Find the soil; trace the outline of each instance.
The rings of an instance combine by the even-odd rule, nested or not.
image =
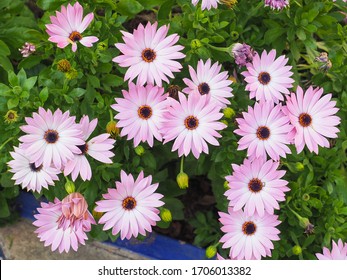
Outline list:
[[[154,227],[154,231],[167,236],[192,244],[195,236],[194,229],[189,222],[189,221],[195,217],[195,213],[202,211],[216,210],[215,207],[215,199],[212,192],[211,185],[209,180],[203,176],[199,176],[194,178],[189,181],[189,186],[185,195],[178,197],[184,205],[184,220],[173,220],[170,225],[168,229],[163,229],[158,227]]]

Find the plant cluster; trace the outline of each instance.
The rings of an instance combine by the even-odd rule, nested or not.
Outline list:
[[[0,216],[6,222],[14,219],[11,207],[21,188],[33,192],[36,198],[45,197],[35,217],[36,232],[43,244],[61,252],[75,250],[90,237],[98,240],[144,238],[154,227],[169,228],[172,221],[188,221],[195,229],[195,245],[207,248],[206,257],[241,259],[329,259],[346,258],[347,249],[347,152],[346,121],[347,113],[346,60],[347,46],[346,5],[344,0],[251,1],[209,0],[137,0],[68,2],[63,0],[7,1],[0,3],[0,9],[4,15],[0,21],[0,99],[0,111],[4,121],[1,127],[0,192]],[[182,199],[194,179],[200,177],[209,183],[215,201],[214,208],[193,213],[193,218],[187,217]]]

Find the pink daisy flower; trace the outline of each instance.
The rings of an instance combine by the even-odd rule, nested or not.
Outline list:
[[[122,128],[120,135],[123,136],[127,135],[127,140],[134,139],[134,147],[138,146],[140,142],[148,142],[149,146],[152,147],[154,142],[153,136],[159,141],[162,141],[162,136],[159,131],[160,128],[163,121],[163,114],[166,109],[167,105],[166,101],[168,94],[164,94],[164,89],[160,87],[150,85],[142,86],[138,86],[130,82],[129,87],[129,91],[122,90],[124,98],[115,98],[116,104],[110,106],[119,113],[115,117],[118,121],[116,126]]]
[[[141,24],[134,30],[133,34],[122,31],[123,37],[125,44],[121,43],[114,44],[123,54],[113,58],[113,61],[117,63],[122,67],[129,67],[125,75],[124,80],[129,80],[129,83],[137,77],[137,84],[144,85],[146,82],[155,85],[162,86],[162,81],[170,82],[167,77],[174,78],[173,72],[180,72],[182,65],[174,59],[180,59],[186,56],[180,52],[184,47],[180,45],[174,45],[179,40],[179,36],[176,33],[166,37],[170,26],[163,25],[157,30],[158,23],[156,21],[152,26],[149,21],[145,27]]]
[[[273,9],[282,10],[284,8],[289,6],[289,1],[287,0],[265,0],[265,7],[268,6]]]
[[[183,79],[184,83],[188,86],[182,90],[185,93],[189,94],[208,95],[211,99],[211,101],[216,102],[220,107],[224,108],[228,104],[230,104],[230,101],[226,99],[233,96],[232,92],[232,88],[228,86],[233,82],[230,80],[228,80],[228,75],[226,71],[220,73],[221,67],[216,61],[211,67],[211,61],[209,58],[204,65],[203,59],[199,61],[197,67],[197,73],[189,64],[189,70],[192,80],[185,78]]]
[[[327,94],[322,97],[323,89],[309,87],[304,95],[302,88],[298,85],[296,93],[292,93],[290,97],[288,95],[285,109],[283,110],[288,116],[291,122],[295,128],[292,132],[294,138],[294,142],[298,153],[300,153],[306,144],[311,153],[313,151],[318,155],[318,146],[325,147],[330,147],[329,142],[325,137],[333,138],[337,138],[337,134],[340,130],[336,127],[340,122],[340,118],[334,114],[340,109],[335,107],[337,101],[331,101],[332,94]]]
[[[258,101],[264,100],[268,101],[270,100],[276,103],[284,100],[282,93],[286,95],[290,93],[288,89],[292,87],[294,80],[290,78],[293,74],[290,70],[293,66],[285,66],[288,60],[284,55],[281,56],[276,59],[276,50],[272,50],[268,53],[264,50],[261,57],[257,53],[253,58],[252,63],[247,63],[247,71],[240,73],[244,76],[247,83],[246,90],[250,91],[250,98],[254,98]]]
[[[179,158],[184,154],[186,157],[191,151],[195,157],[198,158],[202,152],[208,154],[208,147],[207,142],[215,146],[220,146],[216,138],[220,138],[222,136],[216,131],[224,129],[226,125],[217,121],[222,118],[223,114],[219,112],[221,108],[214,103],[210,103],[206,95],[189,95],[187,99],[183,93],[179,92],[179,102],[171,98],[170,99],[168,110],[164,115],[164,122],[161,130],[164,140],[164,144],[174,139],[175,139],[172,149],[172,151],[178,150]]]
[[[324,247],[323,250],[323,254],[317,253],[316,254],[317,259],[322,260],[347,260],[347,243],[342,241],[340,238],[337,245],[334,240],[333,242],[332,240],[332,249],[330,252],[328,248]]]
[[[47,111],[40,107],[39,109],[39,113],[33,113],[33,118],[27,117],[25,119],[28,125],[20,126],[21,130],[27,133],[27,135],[21,136],[18,140],[24,143],[20,146],[24,151],[32,164],[34,161],[36,167],[38,167],[42,164],[46,166],[50,166],[52,162],[56,168],[60,170],[62,166],[69,160],[73,159],[75,154],[81,154],[81,150],[76,146],[84,144],[84,140],[80,138],[82,133],[75,121],[75,117],[69,117],[69,110],[63,114],[60,109],[56,110],[53,114],[49,109]]]
[[[164,196],[155,192],[158,187],[158,183],[152,184],[152,176],[145,177],[142,170],[135,182],[131,174],[127,175],[122,169],[121,174],[121,181],[116,181],[116,189],[109,188],[107,193],[103,195],[104,200],[96,202],[97,206],[94,211],[101,212],[107,212],[100,218],[99,223],[104,224],[103,231],[112,228],[112,234],[116,235],[120,232],[121,239],[129,239],[133,236],[137,238],[138,234],[146,235],[146,231],[151,232],[153,227],[160,218],[158,215],[160,211],[157,208],[165,204],[160,199]]]
[[[44,246],[51,246],[51,250],[54,251],[58,249],[60,253],[64,252],[69,252],[70,247],[75,251],[77,251],[79,244],[85,245],[85,240],[89,239],[85,233],[91,231],[91,224],[97,224],[89,211],[87,203],[84,197],[79,193],[72,193],[66,197],[61,201],[56,198],[52,204],[52,202],[46,203],[41,203],[41,207],[36,210],[40,213],[33,216],[37,219],[32,224],[39,228],[35,231],[40,239],[40,241],[45,241]]]
[[[260,217],[256,214],[249,216],[245,214],[242,210],[235,211],[230,207],[228,209],[228,213],[219,212],[220,219],[219,220],[222,224],[221,231],[225,233],[220,240],[223,244],[222,248],[230,248],[230,252],[229,254],[230,258],[240,260],[244,259],[249,260],[258,260],[262,257],[271,256],[271,251],[274,247],[272,241],[280,239],[278,235],[280,232],[276,227],[280,222],[277,218],[279,216],[266,214],[262,217]]]
[[[115,140],[108,137],[111,136],[107,133],[99,135],[87,141],[90,136],[94,130],[99,120],[95,119],[89,122],[89,116],[83,116],[80,121],[80,129],[82,130],[83,134],[81,138],[85,141],[85,144],[77,146],[80,150],[81,154],[77,155],[71,160],[67,162],[64,168],[64,176],[71,174],[72,180],[75,181],[79,173],[83,181],[90,180],[92,176],[92,171],[89,163],[86,156],[87,154],[97,160],[104,163],[111,163],[113,162],[109,159],[114,156],[114,153],[110,151],[114,146]]]
[[[220,2],[219,0],[202,0],[201,8],[202,10],[206,9],[209,10],[212,8],[210,7],[216,8],[217,8],[217,7]],[[195,7],[198,4],[199,0],[192,0],[192,3]]]
[[[247,149],[247,157],[256,158],[262,157],[266,161],[267,155],[274,160],[278,161],[280,157],[286,157],[286,154],[292,153],[286,144],[290,144],[290,139],[287,134],[294,128],[289,122],[289,118],[283,113],[281,104],[274,106],[272,102],[268,100],[268,102],[255,103],[254,108],[248,106],[248,112],[243,112],[243,118],[236,118],[239,128],[233,132],[243,137],[238,142],[238,150],[243,150]]]
[[[77,42],[79,42],[83,45],[87,47],[92,47],[93,43],[98,41],[98,37],[92,36],[82,37],[81,33],[83,33],[88,26],[90,24],[94,17],[93,13],[89,13],[83,19],[83,9],[81,5],[77,1],[72,7],[69,3],[67,7],[63,6],[61,8],[61,12],[56,11],[56,16],[50,16],[51,24],[46,25],[47,30],[46,31],[50,36],[48,40],[52,42],[57,43],[58,48],[65,48],[68,44],[72,43],[72,50],[74,53],[77,49]]]
[[[13,159],[7,164],[11,167],[10,172],[14,173],[12,179],[15,180],[15,184],[17,185],[21,184],[23,189],[32,190],[32,191],[41,192],[42,187],[48,189],[48,185],[54,185],[54,181],[59,180],[57,175],[61,172],[54,167],[41,165],[36,167],[34,163],[30,163],[30,159],[26,156],[25,151],[20,148],[14,147],[14,152],[10,152]]]
[[[252,216],[255,213],[261,217],[265,216],[265,213],[274,214],[274,209],[280,209],[278,201],[285,201],[285,192],[290,190],[287,186],[288,182],[282,179],[281,179],[286,172],[282,170],[277,170],[279,163],[269,160],[265,162],[261,157],[252,161],[245,159],[242,165],[231,164],[234,171],[232,176],[226,176],[230,189],[225,192],[225,194],[229,201],[229,206],[233,206],[233,211],[237,211],[244,207],[244,211],[248,216]]]

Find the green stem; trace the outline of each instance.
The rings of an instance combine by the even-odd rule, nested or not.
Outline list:
[[[184,157],[183,154],[181,158],[180,168],[180,172],[181,174],[184,170]]]
[[[297,211],[292,210],[290,206],[288,205],[286,205],[288,208],[299,220],[303,218],[296,212]]]
[[[12,141],[15,137],[11,137],[3,143],[0,147],[0,150],[2,150],[2,149],[8,142]]]
[[[113,121],[114,120],[113,113],[111,109],[109,109],[110,121]]]
[[[219,51],[224,52],[230,53],[230,47],[216,47],[207,43],[207,45],[211,48]]]

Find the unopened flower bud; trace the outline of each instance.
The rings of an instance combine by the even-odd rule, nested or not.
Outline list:
[[[18,116],[17,112],[13,110],[9,110],[5,115],[4,117],[4,121],[8,124],[16,122],[18,120]]]
[[[62,59],[58,61],[57,65],[57,69],[62,72],[65,73],[69,72],[71,68],[71,66],[70,62],[66,59]]]
[[[302,198],[304,201],[308,201],[310,199],[310,195],[306,193],[304,194],[303,194]]]
[[[292,249],[293,254],[296,255],[300,255],[302,253],[302,249],[299,245],[295,245]]]
[[[67,72],[65,73],[65,77],[69,80],[76,79],[78,75],[78,73],[76,69],[72,68]]]
[[[223,113],[225,118],[230,119],[235,115],[235,111],[231,108],[229,107],[227,107],[223,109]]]
[[[224,181],[223,187],[225,187],[223,188],[227,190],[230,189],[229,182],[228,181]]]
[[[238,1],[236,0],[220,0],[221,3],[225,5],[229,8],[231,9],[236,5]]]
[[[209,246],[208,248],[207,246],[205,253],[207,258],[211,259],[212,258],[217,254],[217,248],[214,246]]]
[[[295,165],[295,169],[298,171],[303,171],[305,167],[304,166],[301,162],[297,162]]]
[[[135,152],[138,156],[142,156],[145,152],[145,149],[140,145],[135,148]]]
[[[190,45],[192,49],[197,49],[201,47],[202,45],[201,41],[197,39],[194,39],[192,40]]]
[[[189,186],[189,178],[187,174],[183,172],[181,172],[177,175],[176,179],[177,183],[179,187],[179,188],[184,189],[188,188]]]
[[[299,220],[299,225],[303,228],[307,228],[307,227],[310,223],[309,219],[304,217],[300,217]]]
[[[120,131],[118,127],[116,126],[117,124],[117,122],[113,120],[112,120],[108,122],[106,126],[106,132],[110,134],[110,136],[114,139],[119,135],[119,131]]]
[[[75,185],[72,181],[68,180],[65,184],[65,190],[66,190],[68,194],[74,193],[75,191]]]
[[[163,208],[160,213],[160,218],[161,216],[162,221],[167,222],[171,222],[172,220],[172,215],[170,210],[165,208]]]
[[[101,42],[97,44],[97,49],[101,51],[103,51],[107,49],[107,44],[105,42]]]

